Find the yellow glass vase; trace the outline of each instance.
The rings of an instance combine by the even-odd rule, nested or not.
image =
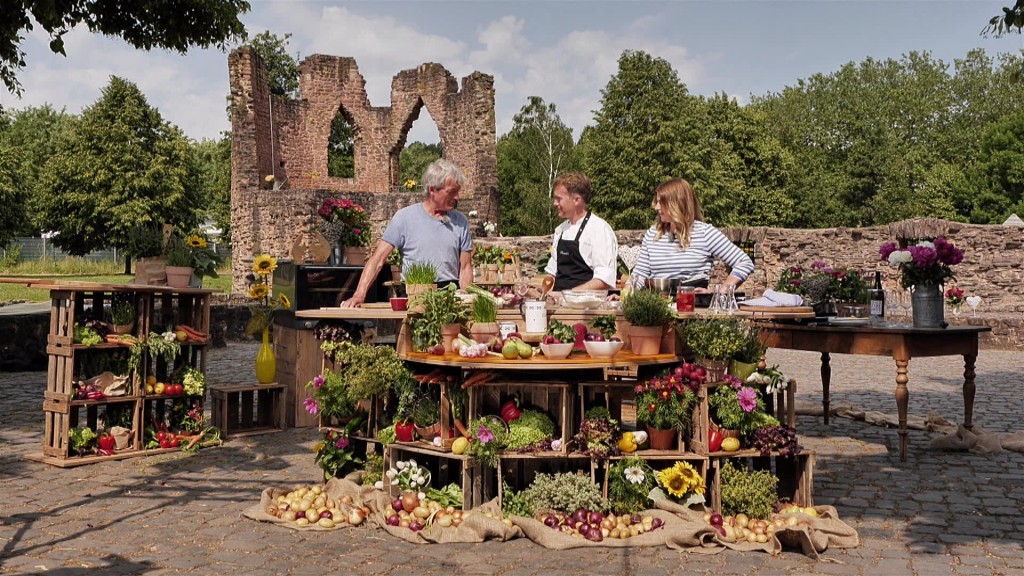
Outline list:
[[[262,344],[257,354],[255,366],[257,381],[261,384],[269,384],[274,383],[276,375],[276,359],[273,349],[270,344],[269,327],[263,329],[262,334]]]

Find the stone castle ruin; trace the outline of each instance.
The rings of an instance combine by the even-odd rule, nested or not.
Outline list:
[[[287,258],[295,241],[320,224],[316,209],[326,197],[346,197],[363,205],[370,213],[376,240],[395,210],[422,200],[422,191],[410,192],[399,186],[399,157],[410,129],[424,106],[436,123],[445,157],[464,170],[467,181],[461,192],[460,211],[478,211],[479,222],[498,219],[496,136],[493,77],[477,71],[462,79],[462,87],[443,66],[430,62],[399,73],[392,80],[390,107],[371,107],[363,79],[353,58],[319,55],[308,56],[300,65],[300,99],[270,93],[266,65],[250,46],[234,50],[229,57],[232,135],[231,219],[232,231],[232,292],[242,292],[246,289],[245,277],[255,254],[265,252],[279,258]],[[328,143],[332,122],[340,111],[353,129],[355,178],[328,177]]]

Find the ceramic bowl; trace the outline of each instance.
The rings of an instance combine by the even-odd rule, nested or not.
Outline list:
[[[570,308],[583,309],[589,309],[598,308],[603,305],[608,294],[608,290],[567,290],[562,292],[563,299],[566,306]]]
[[[625,342],[617,341],[602,341],[598,342],[592,341],[585,341],[584,343],[588,355],[593,358],[609,358],[614,356],[623,346]]]
[[[546,359],[555,360],[567,358],[572,351],[574,344],[572,343],[544,344],[539,345]]]

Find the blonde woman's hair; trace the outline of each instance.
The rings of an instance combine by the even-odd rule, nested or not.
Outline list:
[[[652,206],[655,210],[660,202],[667,213],[671,222],[667,223],[656,217],[655,226],[656,230],[655,241],[663,235],[672,232],[671,226],[674,225],[676,234],[681,247],[685,249],[690,243],[692,227],[695,220],[704,220],[700,203],[689,182],[682,179],[674,179],[663,183],[656,188]]]

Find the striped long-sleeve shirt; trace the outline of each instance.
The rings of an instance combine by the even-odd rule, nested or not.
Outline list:
[[[692,228],[690,245],[684,250],[680,246],[677,237],[673,234],[667,233],[655,240],[656,229],[652,226],[645,234],[642,243],[639,259],[632,273],[631,282],[636,287],[643,287],[647,278],[673,278],[684,279],[700,274],[709,275],[715,258],[722,259],[731,269],[731,275],[743,281],[754,269],[754,265],[750,257],[734,244],[721,232],[711,225],[701,221],[695,221]]]

